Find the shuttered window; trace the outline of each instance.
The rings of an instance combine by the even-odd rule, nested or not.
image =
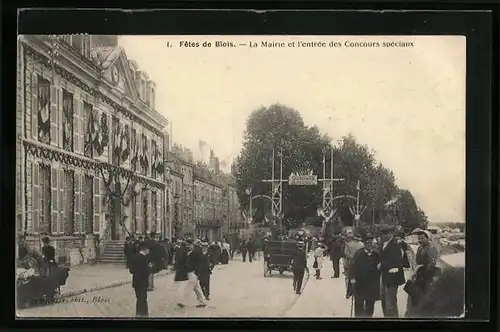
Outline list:
[[[95,176],[94,181],[94,196],[93,194],[94,200],[94,220],[93,229],[94,233],[98,233],[100,232],[101,220],[102,216],[101,205],[101,198],[102,200],[101,193],[101,179]]]
[[[32,210],[31,217],[31,222],[28,226],[28,232],[39,232],[40,214],[41,216],[40,195],[39,168],[38,163],[34,162],[32,164],[32,182],[31,205]]]
[[[59,214],[56,228],[58,234],[64,233],[65,213],[65,206],[69,205],[69,202],[67,202],[67,198],[65,194],[65,178],[64,171],[63,169],[59,169],[58,174],[58,199],[59,205],[58,210]]]
[[[39,225],[38,232],[43,233],[51,233],[51,211],[53,206],[51,203],[51,193],[52,189],[51,184],[51,170],[49,166],[45,165],[39,165],[40,194],[39,192],[40,200],[39,199],[40,212]],[[36,228],[34,231],[37,232]]]
[[[83,223],[83,230],[88,234],[93,234],[93,221],[94,217],[93,202],[93,177],[85,174],[84,179],[84,191],[82,199],[83,203],[83,210],[84,214]]]
[[[51,84],[50,93],[50,141],[51,145],[58,146],[59,130],[58,132],[59,127],[58,104],[57,105],[58,97],[58,92],[59,90],[57,86]]]
[[[147,193],[147,218],[148,232],[151,232],[153,229],[152,207],[151,203],[152,199],[152,195],[151,191],[148,190]]]
[[[81,214],[82,208],[81,200],[82,182],[82,178],[81,174],[75,174],[74,191],[75,200],[74,215],[73,224],[74,229],[74,233],[81,234],[82,232],[82,212]]]
[[[74,215],[75,185],[75,181],[74,172],[67,169],[64,173],[64,193],[65,198],[64,203],[64,215],[63,232],[67,233],[71,233],[75,231],[74,224]]]
[[[38,77],[36,73],[32,73],[31,78],[31,130],[32,138],[36,140],[38,139],[38,113],[39,109],[38,92]]]

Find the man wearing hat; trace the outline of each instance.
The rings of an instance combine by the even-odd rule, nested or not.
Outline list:
[[[147,243],[142,241],[138,243],[138,248],[139,252],[132,257],[129,270],[133,276],[132,283],[132,287],[134,288],[136,297],[136,316],[140,316],[145,317],[149,316],[148,310],[147,295],[149,283],[149,276],[152,270],[152,263],[150,263],[148,256],[150,250]]]
[[[373,236],[366,235],[363,240],[364,248],[358,250],[355,254],[349,268],[349,281],[353,288],[355,317],[372,317],[374,312],[374,306],[375,302],[380,300],[380,258],[378,253],[374,250],[375,248],[374,240]]]
[[[203,242],[199,245],[201,245],[201,251],[200,262],[196,273],[198,277],[200,286],[204,296],[206,300],[210,300],[210,276],[212,272],[213,267],[209,253],[209,246],[208,242]]]
[[[409,250],[407,244],[400,239],[394,228],[390,228],[382,230],[382,249],[380,253],[381,267],[381,301],[383,312],[385,317],[399,317],[397,298],[398,287],[405,284],[404,267],[409,267],[409,263],[405,252]]]
[[[191,291],[195,293],[198,303],[197,307],[205,307],[206,305],[203,300],[203,295],[199,283],[198,275],[195,273],[199,270],[201,257],[201,251],[195,247],[193,239],[186,239],[186,252],[187,250],[186,261],[187,283],[184,290],[184,299],[189,298]],[[177,305],[180,307],[185,307],[184,303],[181,302]]]
[[[294,279],[293,277],[293,286],[296,294],[301,294],[302,284],[305,272],[307,268],[307,257],[304,246],[304,242],[297,242],[297,249],[294,256],[292,262]]]
[[[343,265],[345,277],[347,295],[346,293],[346,298],[350,297],[349,286],[349,270],[351,262],[356,252],[364,247],[363,243],[361,241],[361,237],[357,234],[355,235],[352,230],[348,230],[346,234],[346,241],[344,247],[344,258]]]

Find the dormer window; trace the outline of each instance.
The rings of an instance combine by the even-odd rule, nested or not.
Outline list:
[[[155,90],[153,87],[151,90],[150,104],[151,108],[154,108],[155,106]]]
[[[147,94],[147,88],[146,83],[144,79],[142,79],[141,82],[141,94],[142,94],[141,96],[144,101],[146,101],[147,97],[146,98]]]

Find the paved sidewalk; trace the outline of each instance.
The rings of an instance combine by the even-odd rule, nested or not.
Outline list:
[[[83,264],[76,266],[70,267],[69,276],[64,286],[61,286],[61,292],[60,297],[63,298],[108,288],[115,287],[130,283],[132,282],[132,277],[128,269],[122,264],[99,264],[91,265]],[[169,274],[169,270],[164,270],[155,275],[158,276]]]

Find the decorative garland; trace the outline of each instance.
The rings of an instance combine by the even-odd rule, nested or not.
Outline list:
[[[28,153],[37,158],[50,160],[72,165],[76,167],[81,167],[95,171],[102,169],[115,172],[120,176],[127,180],[133,179],[139,183],[145,185],[149,185],[162,190],[165,188],[165,184],[145,178],[139,177],[132,171],[121,167],[98,161],[82,159],[62,151],[57,151],[53,149],[36,145],[26,140],[23,141]]]
[[[97,89],[87,85],[79,78],[45,56],[39,53],[32,47],[25,42],[24,51],[27,56],[36,61],[38,61],[44,66],[78,87],[83,91],[103,101],[130,120],[139,124],[150,131],[161,137],[163,135],[160,130],[157,129],[152,126],[139,117],[133,114],[107,96],[102,93]]]

